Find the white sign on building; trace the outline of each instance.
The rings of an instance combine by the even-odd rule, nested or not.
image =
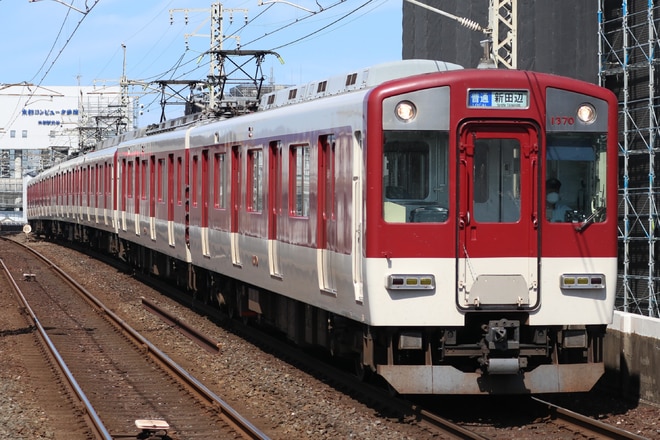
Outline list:
[[[92,149],[96,142],[132,128],[132,102],[127,99],[122,106],[121,87],[38,86],[23,83],[14,85],[0,84],[0,224],[23,224],[26,220],[23,211],[23,196],[24,177],[38,172],[71,155]]]

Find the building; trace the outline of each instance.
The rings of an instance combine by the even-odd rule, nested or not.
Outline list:
[[[25,179],[67,157],[83,153],[92,148],[98,141],[132,128],[133,115],[131,101],[127,99],[123,100],[119,87],[38,86],[24,83],[11,85],[0,85],[0,226],[19,225],[26,223],[23,206]]]

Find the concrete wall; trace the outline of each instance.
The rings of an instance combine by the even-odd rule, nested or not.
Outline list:
[[[660,319],[652,318],[615,311],[612,324],[608,328],[608,333],[605,339],[605,357],[606,373],[600,383],[606,387],[616,389],[629,399],[636,400],[642,399],[651,402],[660,403]]]

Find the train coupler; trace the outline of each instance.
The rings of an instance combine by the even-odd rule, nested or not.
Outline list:
[[[527,358],[523,357],[517,357],[515,358],[492,358],[484,360],[485,371],[491,375],[505,375],[518,374],[519,372],[527,367]]]

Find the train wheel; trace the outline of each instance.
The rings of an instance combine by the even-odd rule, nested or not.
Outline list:
[[[359,380],[363,382],[368,382],[372,371],[366,366],[362,362],[361,357],[362,356],[358,355],[354,357],[354,373]]]
[[[233,319],[237,316],[237,312],[235,304],[232,302],[226,304],[226,312],[229,319]]]
[[[397,397],[399,394],[397,390],[388,382],[386,384],[386,389],[388,394],[392,397]]]

